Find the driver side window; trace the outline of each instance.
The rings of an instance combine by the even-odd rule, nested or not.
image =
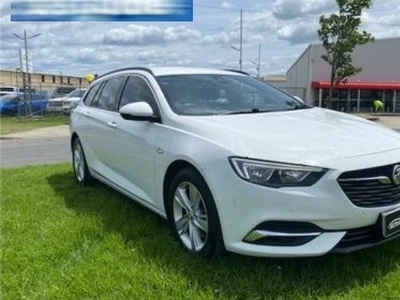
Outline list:
[[[137,102],[146,102],[150,105],[156,115],[159,111],[154,96],[147,82],[142,78],[138,76],[130,76],[127,81],[122,93],[119,105],[119,108],[127,104]]]

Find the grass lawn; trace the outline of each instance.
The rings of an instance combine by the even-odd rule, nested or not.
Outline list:
[[[40,116],[29,118],[20,118],[4,116],[0,116],[0,135],[30,130],[45,127],[55,126],[57,125],[68,124],[69,116],[59,115],[48,115],[41,117]]]
[[[253,258],[228,253],[222,260],[207,262],[183,251],[173,237],[166,221],[132,201],[102,185],[86,188],[76,185],[69,164],[54,165],[1,170],[1,299],[314,299],[400,299],[400,240],[390,242],[377,247],[345,255],[328,255],[316,258],[291,259]]]

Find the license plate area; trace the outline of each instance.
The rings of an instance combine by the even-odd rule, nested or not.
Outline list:
[[[382,233],[385,238],[393,235],[400,232],[400,208],[394,210],[385,212],[381,214],[382,218]]]

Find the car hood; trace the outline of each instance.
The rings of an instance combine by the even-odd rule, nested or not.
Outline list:
[[[54,98],[50,98],[49,100],[50,102],[55,101],[62,101],[66,98],[62,97],[58,97]]]
[[[65,102],[69,102],[78,101],[82,98],[80,97],[71,97],[67,98],[64,98],[63,101]]]
[[[267,160],[316,165],[325,161],[356,156],[360,156],[400,149],[400,135],[394,131],[373,122],[354,116],[325,109],[315,108],[301,110],[237,115],[193,117],[179,117],[178,126],[182,130],[205,138],[231,151],[234,155]]]

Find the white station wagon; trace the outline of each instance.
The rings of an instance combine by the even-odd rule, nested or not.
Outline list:
[[[206,258],[218,256],[225,250],[246,255],[272,257],[294,257],[323,255],[328,252],[350,252],[400,237],[400,135],[394,131],[357,117],[325,109],[309,107],[297,99],[266,83],[239,72],[212,69],[163,67],[165,68],[129,68],[107,73],[94,81],[72,114],[70,125],[74,172],[78,182],[86,186],[96,180],[103,182],[169,220],[177,238],[186,249]]]

